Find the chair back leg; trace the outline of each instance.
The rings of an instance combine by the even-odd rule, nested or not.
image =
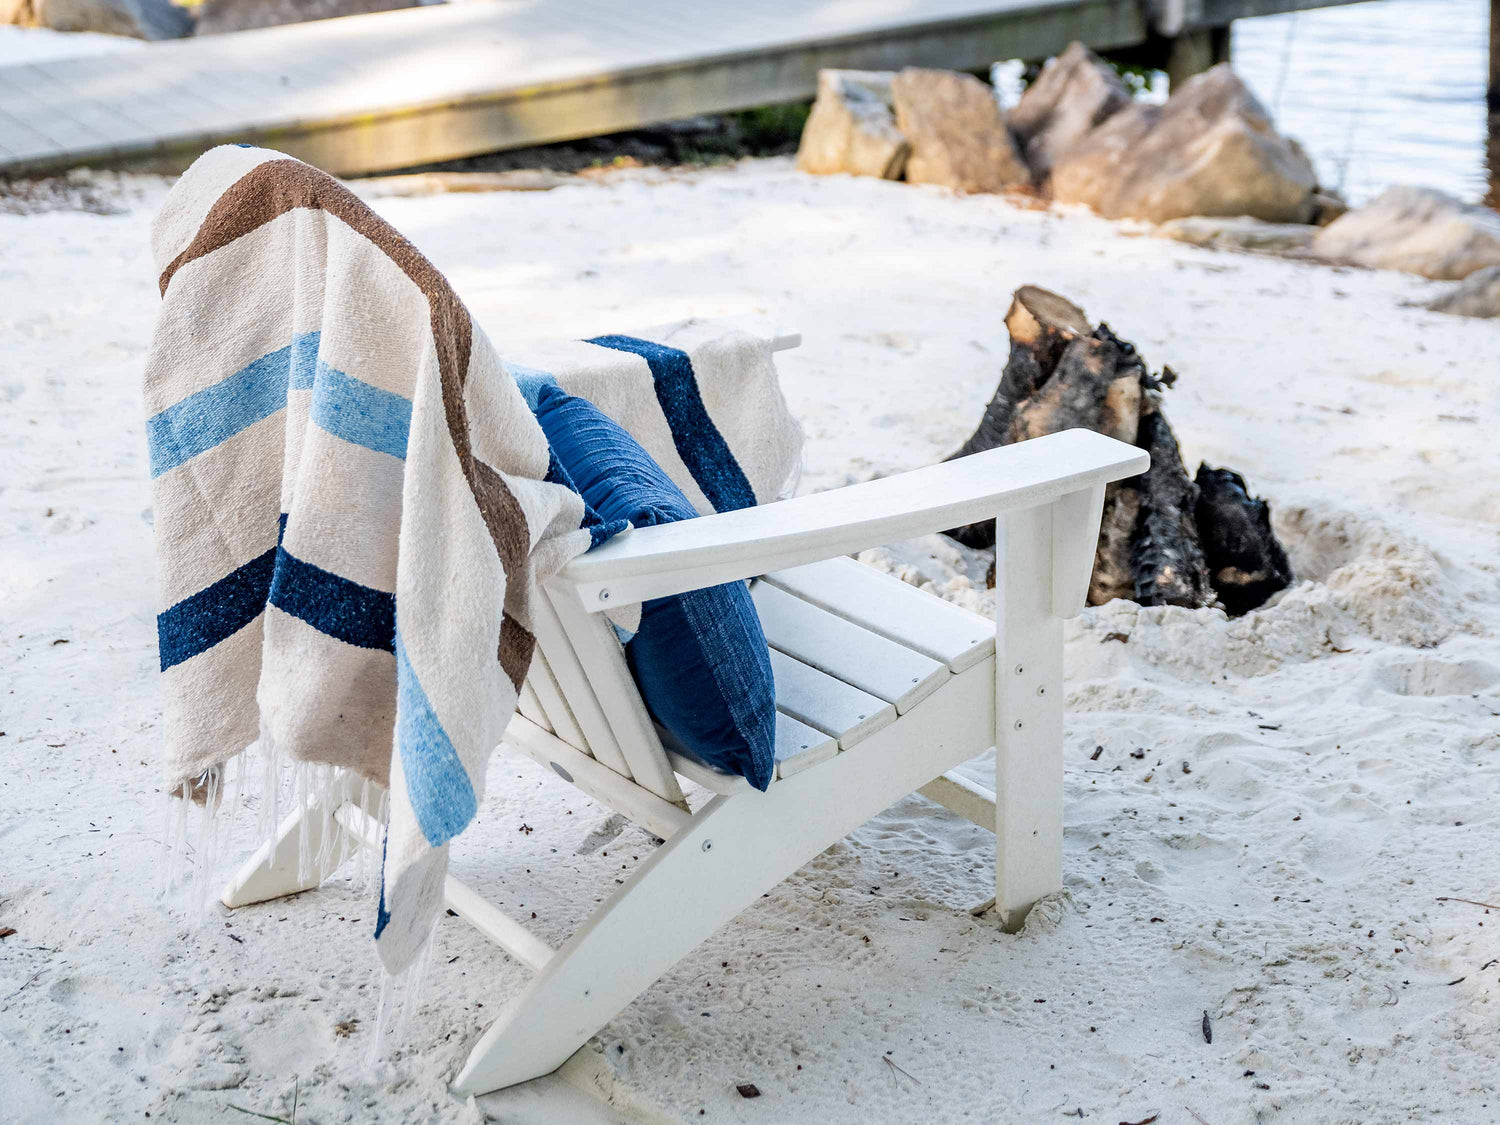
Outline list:
[[[339,778],[325,796],[302,803],[283,818],[271,839],[262,844],[243,865],[222,892],[221,901],[230,909],[271,900],[315,888],[331,876],[362,846],[335,818],[335,813],[345,803],[352,803],[374,816],[377,808],[362,805],[366,790],[379,792],[377,787],[347,776]],[[370,804],[379,804],[376,796]]]

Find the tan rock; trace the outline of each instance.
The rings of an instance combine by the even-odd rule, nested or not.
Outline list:
[[[0,26],[20,26],[25,27],[36,26],[37,22],[32,0],[0,0]]]
[[[1338,191],[1326,188],[1319,188],[1313,195],[1313,204],[1314,212],[1310,221],[1319,226],[1326,226],[1339,218],[1350,210],[1348,203]]]
[[[904,173],[908,182],[941,184],[962,192],[993,192],[1030,182],[1030,174],[996,100],[992,88],[972,76],[951,71],[909,68],[898,73],[891,84],[897,125],[911,146]]]
[[[1430,303],[1427,307],[1434,311],[1456,315],[1481,318],[1491,318],[1500,317],[1500,266],[1492,266],[1472,273],[1462,280],[1453,291]]]
[[[819,72],[817,97],[802,133],[797,156],[797,169],[814,174],[844,173],[898,180],[904,167],[908,150],[907,141],[896,125],[890,88],[895,73],[830,69]]]
[[[37,25],[61,32],[94,32],[153,40],[177,38],[191,34],[194,19],[186,10],[165,0],[29,0]]]
[[[200,9],[196,35],[207,35],[401,9],[420,5],[421,0],[205,0]]]
[[[1319,256],[1348,261],[1373,268],[1400,270],[1436,279],[1458,280],[1486,267],[1500,265],[1500,213],[1478,205],[1466,204],[1438,190],[1412,186],[1391,187],[1371,203],[1346,214],[1321,230],[1311,247]]]
[[[1162,106],[1135,103],[1108,118],[1053,162],[1051,186],[1055,200],[1088,204],[1107,218],[1137,218],[1160,223],[1190,215],[1247,216],[1278,223],[1305,223],[1313,217],[1316,179],[1312,164],[1298,143],[1275,132],[1268,113],[1225,63],[1190,80]]]
[[[1167,222],[1158,228],[1158,233],[1174,240],[1205,248],[1280,253],[1306,250],[1320,229],[1314,225],[1271,223],[1244,216],[1231,218],[1192,216]]]
[[[1068,151],[1097,126],[1132,103],[1132,97],[1114,69],[1079,42],[1074,42],[1061,54],[1049,60],[1036,80],[1026,89],[1016,107],[1008,113],[1009,126],[1024,149],[1032,173],[1040,182],[1048,175],[1056,157]]]

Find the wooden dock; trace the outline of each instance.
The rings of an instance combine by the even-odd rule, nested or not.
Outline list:
[[[809,98],[821,67],[891,69],[914,64],[980,70],[998,58],[1046,58],[1076,38],[1097,49],[1135,47],[1153,40],[1159,18],[1174,19],[1182,33],[1239,11],[1256,15],[1354,0],[1153,0],[1144,8],[1140,0],[799,0],[476,0],[233,34],[158,43],[139,50],[0,68],[0,176],[45,173],[82,165],[179,171],[209,146],[230,141],[264,143],[342,175],[374,172],[527,145],[598,135],[678,118]]]

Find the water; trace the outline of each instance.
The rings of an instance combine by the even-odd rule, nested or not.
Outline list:
[[[1313,156],[1322,183],[1342,190],[1353,203],[1362,203],[1393,183],[1418,183],[1440,188],[1467,200],[1500,203],[1500,189],[1486,169],[1488,0],[1382,0],[1235,22],[1231,55],[1236,69],[1272,112],[1281,130],[1299,139]]]

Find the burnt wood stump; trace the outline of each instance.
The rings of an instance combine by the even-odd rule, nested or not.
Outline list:
[[[1088,428],[1148,450],[1152,467],[1143,475],[1108,486],[1088,601],[1094,606],[1121,597],[1147,605],[1209,606],[1218,601],[1232,614],[1248,612],[1291,583],[1292,575],[1285,553],[1271,529],[1266,501],[1251,498],[1242,477],[1232,471],[1200,466],[1196,481],[1188,476],[1162,404],[1163,393],[1177,378],[1169,367],[1154,376],[1135,347],[1102,324],[1093,327],[1082,310],[1056,293],[1032,285],[1017,289],[1004,321],[1010,334],[1010,351],[1003,375],[975,431],[951,459],[1071,428]],[[991,520],[952,529],[946,533],[970,548],[993,548],[996,528]]]

